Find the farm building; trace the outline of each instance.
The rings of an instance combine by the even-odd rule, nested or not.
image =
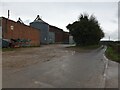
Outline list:
[[[64,32],[63,35],[63,43],[67,43],[68,44],[69,43],[69,39],[70,35],[69,32]]]
[[[58,43],[63,42],[63,30],[51,25],[49,25],[49,32],[54,32],[55,34],[55,42]]]
[[[31,21],[30,26],[24,24],[20,18],[19,19],[17,22],[14,21],[4,17],[0,17],[0,26],[2,34],[1,39],[2,37],[2,41],[3,47],[7,47],[10,46],[14,47],[29,46],[40,46],[40,44],[44,44],[57,43],[69,43],[69,33],[64,31],[61,29],[55,26],[50,25],[42,20],[39,16],[39,14],[36,19],[32,22]]]
[[[39,30],[41,30],[41,38],[40,36],[41,40],[40,40],[42,44],[49,44],[49,25],[40,18],[39,15],[38,15],[36,19],[32,22],[31,21],[30,26],[35,28]]]
[[[30,26],[41,30],[41,36],[40,34],[41,38],[41,44],[58,43],[68,43],[69,41],[69,33],[65,32],[61,29],[57,27],[50,25],[44,21],[39,17],[39,14],[36,19],[32,22],[31,21]]]
[[[2,46],[2,21],[0,17],[0,49]]]
[[[10,46],[20,47],[21,46],[40,46],[40,30],[37,29],[26,25],[22,22],[20,18],[19,19],[17,22],[14,21],[4,17],[0,17],[0,21],[2,21],[1,25],[2,27],[2,35],[3,43],[3,47],[7,47],[8,45],[7,46],[8,42]]]
[[[69,33],[64,31],[61,29],[57,27],[50,25],[49,26],[49,30],[50,32],[54,32],[55,34],[55,42],[58,43],[68,43],[69,41]]]

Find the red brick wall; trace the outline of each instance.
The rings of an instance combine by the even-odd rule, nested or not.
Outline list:
[[[63,37],[63,42],[65,43],[69,43],[69,33],[68,32],[64,32]]]
[[[57,42],[68,43],[69,41],[69,33],[68,32],[64,32],[63,30],[58,28],[54,26],[51,26],[50,24],[49,29],[50,32],[55,32],[55,42]]]
[[[63,42],[63,30],[53,26],[49,26],[49,30],[50,32],[54,32],[55,34],[55,42],[59,43],[58,42],[60,43],[61,42]]]
[[[17,38],[22,39],[30,39],[31,40],[30,44],[33,46],[39,46],[40,44],[40,31],[36,29],[21,23],[10,20],[7,19],[3,17],[2,20],[2,37],[5,39],[19,39]],[[12,25],[14,29],[13,30],[11,29]]]

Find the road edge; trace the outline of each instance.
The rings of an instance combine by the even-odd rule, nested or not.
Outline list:
[[[111,75],[110,73],[113,72],[113,70],[118,71],[118,67],[117,66],[116,67],[113,67],[116,64],[116,65],[119,65],[120,64],[114,61],[110,60],[106,57],[105,52],[107,50],[107,46],[104,46],[104,54],[103,54],[103,57],[104,57],[104,63],[105,63],[105,67],[104,67],[104,73],[103,73],[103,77],[104,77],[104,88],[119,88],[119,85],[118,85],[118,72],[117,73],[114,73],[117,76],[117,80],[115,80],[115,81],[117,81],[117,85],[109,85],[109,84],[106,86],[107,80],[109,78],[109,79],[115,79],[115,78],[113,78],[114,76]],[[111,64],[111,67],[110,64]],[[113,81],[114,81],[114,80]]]

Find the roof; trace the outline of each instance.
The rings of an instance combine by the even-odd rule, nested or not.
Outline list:
[[[24,24],[20,17],[19,18],[17,22]]]
[[[37,29],[28,25],[26,25],[26,24],[15,21],[12,20],[4,17],[0,17],[0,19],[4,19],[18,24],[31,28],[41,31],[39,30],[41,29]]]
[[[54,28],[56,30],[63,31],[63,30],[55,26],[51,25],[49,25],[50,28]]]
[[[36,19],[31,23],[36,22],[38,22],[47,24],[49,23],[47,23],[41,19],[39,15],[37,15]]]

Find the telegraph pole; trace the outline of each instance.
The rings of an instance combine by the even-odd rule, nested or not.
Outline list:
[[[10,15],[10,10],[8,10],[8,20]]]
[[[109,37],[109,42],[110,40],[110,35]]]

